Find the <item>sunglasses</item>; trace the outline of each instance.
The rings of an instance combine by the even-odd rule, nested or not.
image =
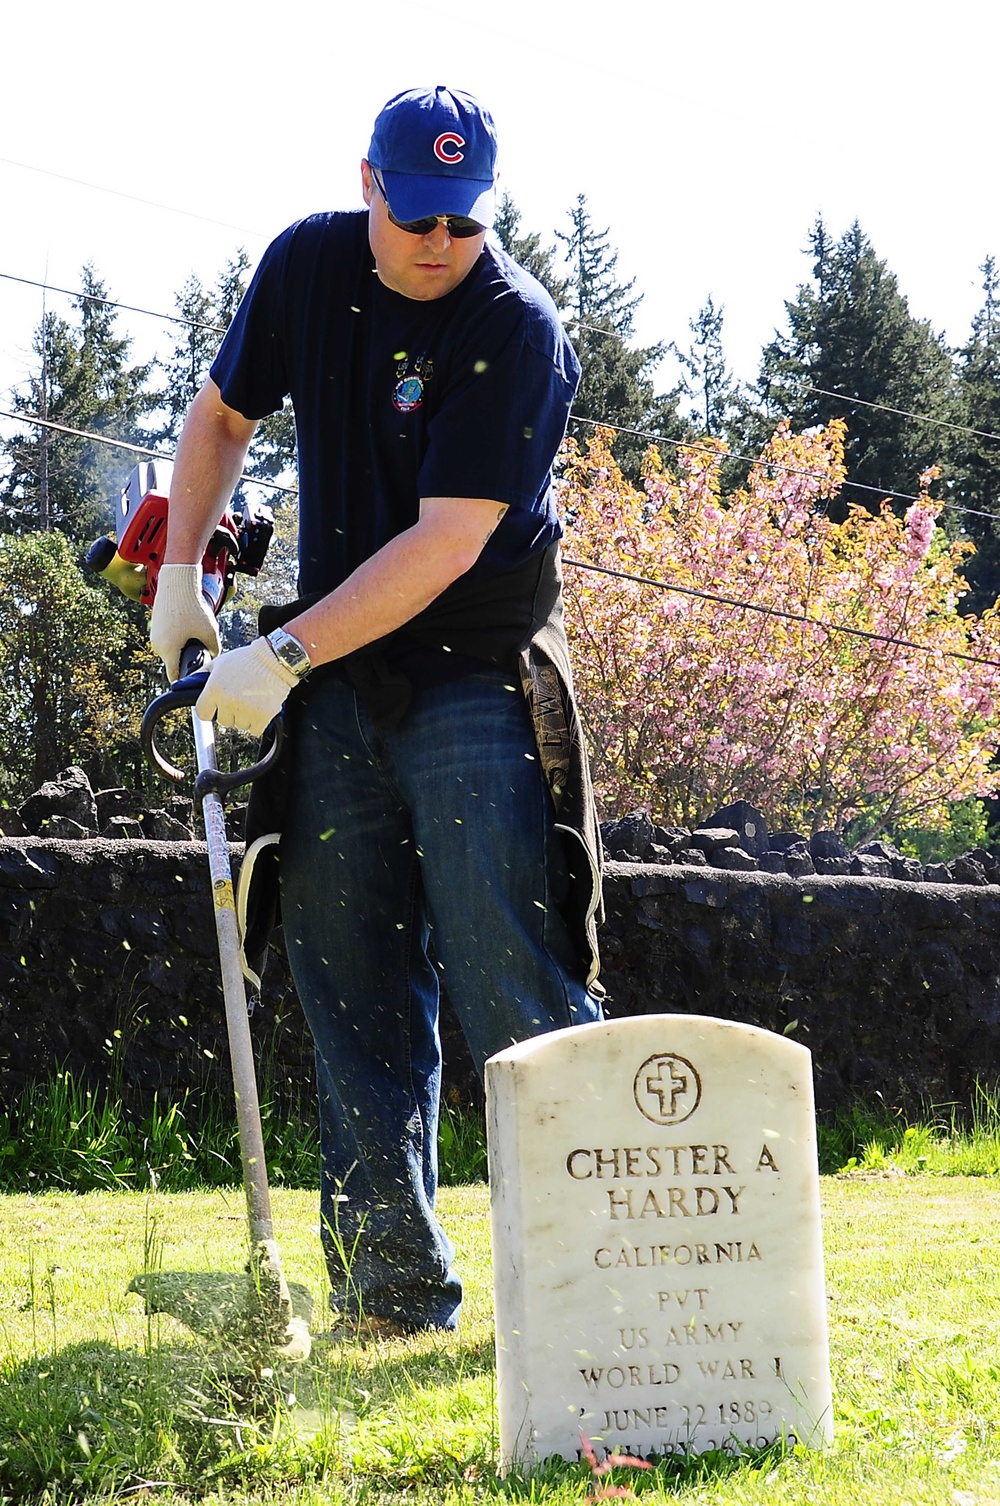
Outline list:
[[[456,215],[443,215],[423,217],[412,221],[401,221],[395,217],[389,205],[385,190],[373,167],[372,178],[385,204],[387,215],[391,224],[408,233],[421,236],[429,235],[441,222],[445,225],[450,238],[455,239],[469,238],[484,233],[487,227],[468,217]]]

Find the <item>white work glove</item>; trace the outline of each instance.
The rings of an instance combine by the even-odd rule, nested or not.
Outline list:
[[[265,638],[259,638],[247,646],[223,653],[213,663],[205,686],[195,705],[197,715],[207,721],[215,717],[221,726],[238,728],[259,737],[281,708],[291,688],[298,683],[298,676],[278,659]]]
[[[220,653],[221,645],[216,617],[202,594],[202,571],[200,565],[169,564],[160,566],[150,622],[150,644],[163,661],[171,684],[178,679],[180,654],[190,639],[203,643],[214,657]]]

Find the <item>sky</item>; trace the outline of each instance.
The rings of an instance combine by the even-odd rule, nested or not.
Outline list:
[[[507,0],[503,6],[459,7],[435,0],[360,5],[159,0],[8,2],[0,28],[0,273],[75,289],[84,263],[92,261],[115,299],[167,314],[190,273],[210,282],[239,245],[255,264],[270,238],[303,213],[361,205],[358,167],[379,108],[399,89],[438,82],[470,90],[489,105],[498,127],[500,180],[522,212],[522,231],[539,231],[548,244],[580,192],[619,253],[619,275],[642,293],[635,338],[689,344],[689,322],[709,295],[724,307],[726,355],[739,377],[753,378],[762,346],[784,322],[784,302],[810,274],[803,246],[818,213],[837,236],[856,218],[898,278],[912,312],[959,345],[980,302],[980,263],[1000,251],[1000,202],[996,182],[994,71],[1000,7],[963,0],[924,9],[896,0],[844,0],[834,7],[793,0],[701,0],[698,4],[601,5],[589,0]],[[0,278],[0,409],[27,371],[42,293]],[[133,336],[136,360],[170,352],[170,326],[141,315],[122,315],[118,329]],[[68,313],[68,300],[50,293],[48,308]],[[670,386],[675,370],[666,363],[658,385]]]

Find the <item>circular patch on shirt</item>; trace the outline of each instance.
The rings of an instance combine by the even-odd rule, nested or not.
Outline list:
[[[422,401],[424,388],[423,381],[419,375],[408,375],[397,381],[393,396],[393,404],[398,411],[405,413],[410,412],[419,407]]]

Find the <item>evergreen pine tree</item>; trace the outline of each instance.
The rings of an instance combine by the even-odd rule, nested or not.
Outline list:
[[[154,401],[147,388],[150,366],[129,363],[131,340],[115,333],[116,314],[107,300],[107,289],[91,265],[83,268],[81,293],[74,299],[77,324],[45,311],[32,341],[37,363],[25,387],[14,395],[13,406],[20,413],[35,415],[66,427],[142,444],[149,442],[142,424]],[[109,498],[117,493],[130,462],[127,454],[96,442],[41,427],[27,426],[24,432],[0,443],[8,465],[0,491],[0,529],[7,532],[58,528],[78,542],[88,542],[108,525]]]
[[[801,285],[794,299],[786,304],[789,328],[764,349],[757,387],[757,433],[744,441],[764,439],[777,419],[787,415],[797,429],[843,417],[849,425],[847,459],[849,479],[875,489],[869,493],[848,489],[844,497],[876,507],[879,492],[913,494],[919,474],[933,463],[947,465],[950,448],[947,430],[922,421],[923,416],[948,422],[955,417],[955,397],[949,353],[928,322],[913,317],[893,275],[856,222],[835,244],[819,218],[810,233],[808,248],[813,257],[813,282]]]
[[[986,436],[1000,434],[1000,272],[992,255],[982,265],[984,302],[972,322],[971,339],[957,352],[957,374],[962,423],[981,433],[962,433],[956,443],[954,501],[971,510],[961,518],[963,529],[976,546],[977,553],[964,567],[971,589],[963,607],[978,613],[993,605],[1000,594],[1000,440]]]
[[[224,334],[235,314],[248,285],[249,257],[240,247],[220,272],[212,289],[207,289],[196,275],[190,276],[174,300],[181,323],[171,355],[160,366],[165,382],[156,396],[156,405],[164,415],[156,438],[175,445],[191,403],[205,381]],[[265,418],[259,423],[246,461],[249,474],[272,478],[295,469],[295,444],[294,421],[289,407]]]
[[[726,362],[722,339],[724,308],[716,308],[711,294],[696,317],[688,322],[693,339],[687,351],[683,353],[676,345],[672,347],[686,374],[682,379],[681,388],[692,404],[692,418],[700,433],[714,437],[722,437],[726,434],[737,390],[737,386]]]
[[[214,322],[222,328],[227,329],[235,315],[249,284],[248,274],[251,264],[250,259],[244,248],[240,247],[219,274],[212,299]]]
[[[555,263],[557,252],[555,247],[543,248],[540,235],[535,233],[520,235],[521,214],[509,193],[505,192],[502,197],[492,229],[505,252],[515,261],[538,280],[547,290],[558,308],[566,308],[567,281],[556,274]]]
[[[616,281],[618,254],[609,245],[609,230],[597,231],[593,226],[584,194],[580,194],[575,205],[569,212],[571,227],[568,232],[556,231],[557,236],[566,246],[566,259],[570,273],[569,304],[579,325],[595,324],[613,331],[623,340],[632,336],[634,312],[641,300],[641,295],[630,296],[635,284],[634,278],[624,285]],[[661,347],[653,347],[652,352],[658,358],[662,353]]]
[[[677,413],[678,390],[656,396],[651,373],[666,351],[665,344],[633,349],[626,344],[633,332],[634,314],[642,295],[633,293],[635,279],[623,284],[617,280],[618,253],[610,245],[608,229],[597,231],[592,223],[584,194],[569,212],[570,230],[555,232],[566,248],[568,278],[566,307],[571,311],[571,327],[583,374],[573,409],[574,418],[612,424],[625,431],[640,430],[640,435],[620,432],[614,455],[630,479],[638,479],[643,453],[651,441],[641,435],[652,434],[675,439],[687,438],[687,427]],[[571,423],[571,431],[584,440],[591,431],[589,423]]]
[[[203,384],[221,339],[213,298],[196,276],[192,274],[174,299],[178,317],[185,322],[174,326],[176,333],[173,351],[166,361],[159,364],[166,381],[157,396],[157,407],[164,410],[163,422],[156,435],[157,440],[173,444],[177,441],[185,416],[195,396]]]

